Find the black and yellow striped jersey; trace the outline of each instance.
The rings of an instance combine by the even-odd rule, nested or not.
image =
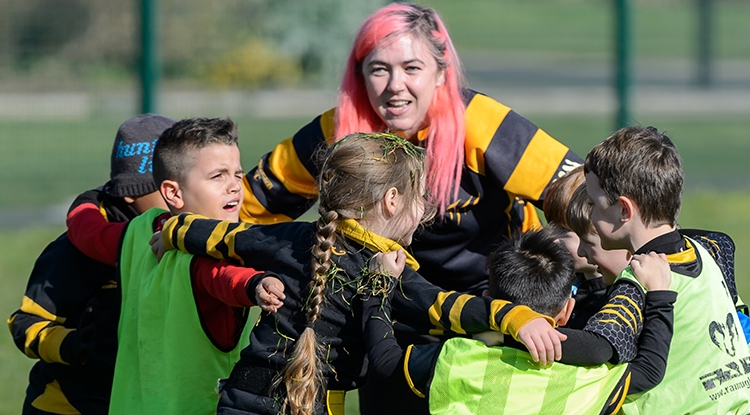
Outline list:
[[[582,162],[581,158],[541,129],[508,107],[483,94],[467,89],[464,93],[466,130],[464,166],[457,199],[451,203],[443,216],[436,219],[432,225],[417,234],[411,248],[425,278],[444,289],[480,294],[487,284],[486,256],[503,238],[538,222],[536,211],[529,201],[540,205],[548,184]],[[315,154],[319,147],[333,142],[335,108],[316,118],[263,157],[245,177],[245,199],[240,216],[243,221],[254,223],[273,223],[295,219],[311,207],[317,199]],[[427,137],[423,130],[418,137]]]

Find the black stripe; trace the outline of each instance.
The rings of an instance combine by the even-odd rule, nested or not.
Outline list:
[[[264,183],[264,179],[259,176],[257,180],[254,178],[259,167],[256,167],[249,172],[247,176],[249,184],[253,194],[264,208],[269,212],[273,214],[284,214],[292,218],[297,218],[305,212],[315,203],[315,199],[308,199],[302,196],[289,192],[283,184],[268,168],[268,162],[270,153],[263,156],[259,164],[263,166],[262,173],[272,186],[269,190]]]
[[[298,131],[292,138],[293,145],[299,159],[302,164],[313,177],[317,177],[319,170],[315,163],[315,155],[318,150],[326,144],[325,136],[322,130],[321,119],[320,115],[311,122]]]
[[[493,176],[500,180],[501,182],[506,183],[516,167],[519,163],[529,143],[538,130],[538,127],[523,117],[511,110],[496,131],[485,153],[486,166],[491,166]]]

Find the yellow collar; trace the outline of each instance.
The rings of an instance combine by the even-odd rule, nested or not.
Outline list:
[[[337,229],[339,231],[348,238],[375,252],[382,252],[386,253],[403,249],[401,245],[392,240],[371,232],[363,227],[355,219],[346,219],[339,222]],[[419,269],[419,265],[415,258],[408,252],[404,250],[406,257],[406,265],[416,271]]]

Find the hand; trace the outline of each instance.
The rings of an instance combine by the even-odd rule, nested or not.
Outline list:
[[[264,311],[271,313],[276,313],[283,304],[285,286],[282,281],[275,277],[266,275],[256,287],[255,292],[256,290],[255,300],[257,305]]]
[[[151,248],[152,252],[156,255],[157,261],[161,261],[162,257],[167,251],[161,237],[162,235],[161,231],[156,231],[153,235],[149,241]]]
[[[63,341],[60,347],[60,352],[62,359],[71,364],[85,364],[98,342],[97,333],[96,311],[98,308],[98,299],[95,297],[90,300],[81,316],[77,328],[69,333]]]
[[[387,274],[397,278],[402,274],[405,266],[406,257],[402,249],[397,250],[399,251],[393,251],[386,253],[379,252],[372,256],[369,262],[369,272],[374,273]]]
[[[560,360],[562,357],[561,341],[563,341],[568,337],[554,329],[546,319],[542,318],[536,318],[523,326],[518,332],[518,340],[526,346],[535,362],[539,362],[541,366],[546,366],[553,363],[554,360]]]
[[[482,341],[485,345],[490,346],[499,346],[504,344],[504,335],[497,331],[487,331],[485,332],[473,334],[472,338],[476,340]]]
[[[654,252],[649,252],[651,253],[634,255],[631,260],[630,264],[636,277],[646,287],[647,291],[651,291],[668,290],[671,282],[671,270],[665,254],[658,254]]]

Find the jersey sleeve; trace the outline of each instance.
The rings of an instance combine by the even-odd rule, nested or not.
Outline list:
[[[441,335],[456,334],[461,335],[478,333],[491,330],[502,332],[517,339],[519,330],[528,322],[537,318],[544,318],[554,325],[554,321],[549,317],[535,312],[528,307],[514,304],[506,301],[443,290],[429,282],[416,272],[407,267],[401,277],[400,283],[393,298],[393,307],[397,330],[419,334]]]
[[[317,150],[331,140],[334,134],[334,126],[333,122],[335,110],[331,109],[301,129],[296,134],[277,145],[273,151],[263,156],[255,167],[248,172],[243,181],[245,197],[240,213],[240,218],[243,222],[258,223],[272,223],[290,221],[300,216],[312,206],[317,199],[317,188],[315,178],[317,174],[314,157]]]
[[[368,355],[368,372],[382,378],[387,378],[401,373],[397,370],[403,361],[403,352],[396,340],[392,324],[390,296],[381,296],[369,294],[357,295],[355,301],[361,321],[361,325],[365,347]]]
[[[639,348],[636,357],[631,361],[630,366],[632,373],[632,377],[628,393],[638,393],[646,391],[654,387],[660,383],[665,374],[670,345],[674,330],[674,303],[677,299],[677,292],[666,291],[655,291],[647,293],[646,297],[645,320],[644,327],[639,340]]]
[[[112,270],[103,264],[90,261],[70,243],[66,236],[62,235],[47,246],[35,263],[20,308],[13,313],[7,321],[14,341],[19,350],[29,357],[47,362],[68,364],[63,353],[63,344],[76,329],[77,323],[73,317],[80,315],[80,310],[88,301],[99,286],[105,282],[104,277],[112,275]],[[90,279],[87,275],[102,275],[102,280]]]
[[[393,296],[393,307],[397,330],[421,334],[439,335],[452,333],[457,334],[477,333],[490,330],[500,331],[517,338],[519,329],[533,319],[544,318],[554,325],[554,321],[550,317],[539,314],[524,306],[519,306],[505,301],[444,290],[429,282],[408,267],[403,274]],[[182,214],[171,218],[165,223],[162,234],[165,247],[197,255],[207,255],[217,259],[234,259],[245,265],[245,260],[252,261],[252,238],[246,238],[241,242],[237,241],[248,233],[242,231],[250,228],[252,224],[212,220],[193,214]],[[237,244],[250,248],[238,253]]]
[[[597,334],[605,339],[612,345],[614,352],[612,363],[621,363],[630,361],[636,356],[638,340],[643,326],[643,312],[645,301],[645,294],[643,289],[634,282],[620,277],[615,282],[610,291],[607,302],[596,314],[590,318],[584,330]]]
[[[541,201],[549,184],[583,162],[579,156],[540,128],[508,107],[491,98],[469,90],[470,99],[466,111],[466,157],[467,167],[477,173],[486,175],[494,180],[499,187],[514,195],[530,201]]]
[[[99,207],[92,203],[82,203],[71,210],[67,215],[68,236],[71,242],[82,252],[91,258],[112,266],[116,265],[120,239],[127,226],[126,222],[108,222],[101,212]]]
[[[251,279],[263,273],[252,268],[237,266],[225,261],[218,261],[210,258],[196,257],[191,268],[194,276],[195,289],[219,300],[225,304],[234,307],[250,307],[254,305],[254,299],[249,296],[247,289]]]

